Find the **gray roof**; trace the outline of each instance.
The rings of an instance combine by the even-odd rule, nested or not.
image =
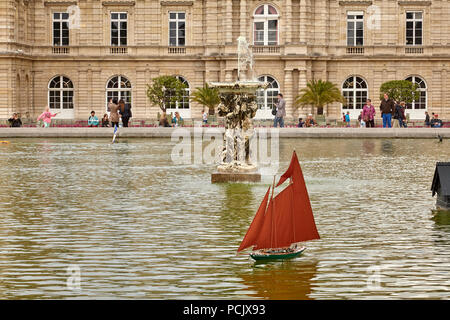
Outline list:
[[[441,191],[441,195],[448,196],[450,196],[450,162],[439,162],[436,164],[436,168],[431,188],[432,193],[433,191],[433,196],[435,195],[439,188],[440,186]]]

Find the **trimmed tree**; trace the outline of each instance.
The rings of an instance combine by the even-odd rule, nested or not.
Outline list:
[[[328,81],[316,80],[312,80],[307,82],[307,87],[300,90],[300,94],[296,98],[294,103],[297,107],[307,105],[311,106],[311,113],[314,114],[314,110],[317,110],[317,114],[323,114],[323,110],[324,106],[332,103],[337,102],[345,103],[347,101],[345,99],[336,85]]]
[[[396,80],[392,81],[389,81],[382,84],[380,88],[380,100],[384,99],[384,93],[387,93],[391,99],[398,101],[398,102],[403,101],[407,104],[409,104],[416,100],[416,101],[420,99],[420,91],[418,90],[419,86],[411,81],[405,80]]]
[[[203,87],[196,88],[194,92],[191,95],[191,100],[196,102],[204,106],[204,107],[208,107],[210,116],[215,114],[215,108],[219,105],[220,101],[219,92],[217,88],[210,87],[207,82]]]
[[[150,102],[155,105],[159,106],[164,113],[168,107],[175,104],[177,101],[181,101],[183,97],[186,87],[186,85],[184,84],[174,76],[160,76],[153,79],[151,85],[147,85],[147,96]]]

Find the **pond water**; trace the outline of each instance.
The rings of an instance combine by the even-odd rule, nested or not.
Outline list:
[[[168,139],[129,139],[113,145],[102,139],[12,139],[10,145],[0,145],[0,299],[46,298],[227,299],[356,299],[375,298],[402,299],[421,298],[450,299],[450,213],[436,211],[430,188],[436,161],[448,161],[450,157],[450,141],[361,139],[280,139],[280,174],[287,168],[293,149],[297,150],[309,192],[317,226],[321,239],[307,243],[304,255],[291,261],[256,264],[245,254],[236,255],[236,251],[272,179],[266,175],[259,184],[210,184],[210,175],[215,166],[196,164],[172,164],[170,153],[175,144]]]

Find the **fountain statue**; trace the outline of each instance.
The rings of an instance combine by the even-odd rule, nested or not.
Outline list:
[[[245,181],[260,181],[261,176],[257,171],[257,166],[251,162],[250,151],[250,140],[255,132],[251,120],[256,114],[257,109],[256,98],[256,94],[257,90],[266,88],[267,84],[254,79],[253,66],[253,55],[245,38],[241,36],[237,39],[238,43],[238,78],[236,82],[213,82],[209,84],[213,87],[215,87],[219,90],[220,103],[218,107],[218,115],[225,118],[224,148],[221,157],[221,162],[217,168],[217,172],[212,174],[212,182]]]

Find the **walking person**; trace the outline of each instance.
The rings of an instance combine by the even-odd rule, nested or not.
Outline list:
[[[56,116],[56,115],[60,113],[61,112],[57,112],[53,114],[50,112],[50,108],[47,106],[46,106],[44,111],[37,119],[37,121],[43,120],[44,126],[46,128],[50,127],[51,122],[51,118]]]
[[[119,111],[121,116],[123,127],[128,127],[129,123],[129,120],[132,116],[131,109],[131,105],[127,103],[126,104],[122,98],[119,102],[119,106],[120,110]]]
[[[391,128],[392,126],[392,116],[394,113],[395,109],[395,105],[393,100],[389,98],[388,94],[386,93],[384,94],[384,98],[382,101],[380,105],[380,110],[382,115],[383,123],[383,128],[387,128],[385,127]]]
[[[365,123],[366,123],[366,127],[370,127],[373,128],[375,127],[374,123],[375,113],[376,115],[375,107],[372,105],[371,100],[372,99],[367,99],[366,101],[366,105],[364,105],[362,113],[362,118]]]
[[[119,107],[116,99],[110,99],[110,101],[108,105],[108,109],[110,110],[110,117],[111,125],[112,127],[119,126],[119,120],[120,116],[118,112]]]
[[[280,124],[280,128],[283,128],[284,126],[284,117],[286,116],[286,112],[285,107],[286,107],[286,103],[281,92],[278,95],[278,101],[276,104],[276,113],[274,121],[274,127],[277,127],[278,123]]]

